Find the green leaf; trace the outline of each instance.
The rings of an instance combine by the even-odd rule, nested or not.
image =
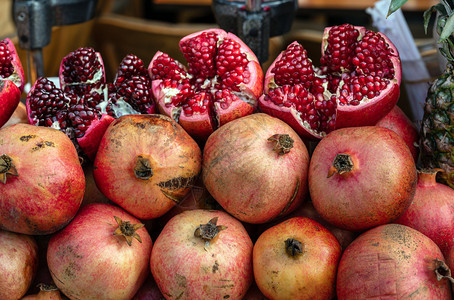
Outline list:
[[[387,16],[388,17],[393,13],[403,6],[408,0],[391,0]]]
[[[428,27],[432,14],[437,12],[438,11],[442,16],[446,16],[447,14],[446,8],[443,4],[439,3],[435,5],[426,10],[423,15],[424,19],[424,23],[425,33],[427,34]]]
[[[454,15],[450,15],[452,16],[449,16],[441,33],[440,36],[439,42],[442,42],[449,38],[454,31]]]

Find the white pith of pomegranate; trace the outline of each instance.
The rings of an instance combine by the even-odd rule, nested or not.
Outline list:
[[[183,38],[179,44],[180,49],[188,63],[187,67],[170,57],[165,53],[158,51],[150,62],[148,69],[152,82],[152,90],[159,110],[179,123],[195,139],[203,141],[217,128],[234,119],[253,113],[257,105],[257,100],[263,92],[263,72],[256,56],[237,36],[219,29],[210,29],[191,34]]]
[[[27,96],[26,106],[30,124],[51,127],[61,130],[71,137],[82,153],[90,159],[94,159],[99,142],[107,126],[117,117],[129,114],[147,114],[155,112],[155,106],[151,91],[151,81],[142,60],[132,54],[128,54],[120,64],[114,82],[106,83],[104,67],[101,55],[92,48],[78,48],[63,58],[60,68],[60,87],[55,86],[48,78],[41,77],[35,82]]]
[[[14,45],[10,39],[7,38],[3,40],[0,40],[0,127],[2,127],[9,119],[20,102],[20,97],[24,87],[25,82],[24,73],[21,62],[19,58]]]
[[[322,43],[322,56],[319,67],[314,66],[305,49],[296,41],[290,44],[275,60],[268,69],[265,76],[264,93],[259,100],[259,110],[282,119],[290,125],[303,137],[316,140],[322,138],[329,132],[338,128],[357,126],[373,125],[393,108],[399,97],[401,77],[401,66],[398,51],[387,37],[383,33],[370,31],[363,27],[346,24],[325,28]]]

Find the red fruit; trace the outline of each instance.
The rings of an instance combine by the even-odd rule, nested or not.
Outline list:
[[[72,299],[131,299],[139,289],[149,273],[149,258],[151,253],[152,241],[147,231],[139,221],[118,207],[107,204],[95,203],[84,206],[70,224],[50,238],[47,254],[48,265],[53,279],[58,288],[67,296]]]
[[[162,293],[170,299],[241,299],[245,295],[253,280],[252,259],[253,244],[242,223],[225,212],[212,210],[189,210],[175,216],[167,223],[156,240],[152,251],[150,264],[152,274]]]
[[[23,68],[21,62],[14,45],[10,39],[8,38],[0,41],[0,128],[8,121],[18,105],[20,101],[21,94],[25,84],[25,80]]]
[[[109,199],[119,205],[138,218],[145,219],[153,219],[161,216],[182,200],[190,190],[201,169],[201,151],[198,145],[184,130],[181,126],[168,117],[151,113],[150,115],[129,115],[120,117],[109,126],[102,139],[94,163],[93,177],[100,191]]]
[[[255,109],[257,100],[263,90],[263,72],[256,56],[237,36],[219,29],[209,29],[192,34],[182,38],[179,44],[181,51],[189,64],[187,68],[179,62],[170,57],[165,53],[157,52],[150,63],[148,69],[152,81],[152,90],[157,102],[160,112],[174,119],[192,136],[197,140],[204,141],[216,129],[230,121],[252,113]]]
[[[394,131],[405,141],[411,152],[416,163],[418,159],[419,153],[419,148],[418,144],[419,140],[419,134],[418,130],[416,126],[400,108],[396,105],[389,113],[376,123],[376,126],[384,127],[390,129]]]
[[[440,183],[436,182],[436,175],[439,170],[420,170],[418,173],[418,182],[415,196],[411,204],[401,217],[394,222],[396,223],[408,226],[421,232],[433,240],[439,247],[445,256],[447,256],[451,247],[454,246],[454,190],[447,186]]]
[[[38,78],[28,94],[26,103],[30,124],[51,127],[61,130],[71,137],[76,145],[84,155],[93,161],[100,141],[108,125],[116,118],[124,114],[155,113],[155,107],[151,92],[151,81],[142,61],[134,55],[130,54],[125,57],[120,64],[113,84],[106,83],[103,62],[100,54],[91,48],[79,48],[63,58],[60,68],[60,88],[55,86],[48,78]]]
[[[433,241],[421,233],[409,227],[397,224],[388,224],[373,228],[359,236],[343,253],[339,264],[337,276],[337,296],[339,300],[346,299],[451,299],[451,292],[448,279],[442,277],[450,272],[446,265],[441,251]],[[440,279],[436,278],[441,275]]]
[[[52,233],[64,227],[77,213],[84,195],[85,177],[75,147],[66,135],[55,129],[20,123],[0,129],[0,184],[1,188],[0,199],[0,228],[16,232],[35,235]]]
[[[261,234],[254,245],[253,254],[253,266],[255,282],[264,295],[270,299],[332,299],[335,295],[335,282],[338,262],[341,256],[341,247],[335,236],[320,224],[312,219],[301,217],[294,217],[272,227]]]
[[[416,191],[417,175],[415,163],[406,144],[396,133],[389,129],[375,126],[365,126],[340,129],[333,131],[320,141],[314,150],[309,167],[309,192],[315,208],[322,218],[337,227],[353,231],[361,231],[379,225],[389,223],[400,217],[410,204]]]
[[[355,126],[373,125],[390,111],[398,101],[401,78],[401,67],[398,51],[387,37],[382,33],[370,31],[363,27],[346,24],[338,26],[327,27],[324,32],[322,46],[321,68],[315,67],[302,46],[296,42],[291,43],[275,60],[268,69],[265,77],[264,94],[259,100],[259,109],[264,112],[277,117],[288,123],[300,136],[312,139],[320,139],[334,129]]]
[[[19,234],[3,230],[0,230],[0,299],[19,299],[25,295],[32,282],[33,279],[36,274],[38,266],[38,246],[33,237],[27,235]]]
[[[217,202],[228,212],[240,220],[249,223],[264,223],[289,213],[301,204],[307,194],[307,173],[309,162],[309,155],[305,144],[291,127],[279,119],[260,113],[256,113],[233,121],[216,130],[208,139],[205,145],[203,155],[202,178],[207,189]]]

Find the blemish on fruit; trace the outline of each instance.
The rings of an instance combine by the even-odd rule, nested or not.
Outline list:
[[[167,181],[163,181],[158,183],[158,186],[164,189],[172,190],[176,190],[184,188],[192,187],[193,184],[196,178],[197,177],[193,176],[191,177],[179,177],[173,178]]]
[[[219,269],[219,265],[217,261],[218,260],[216,260],[212,268],[212,273],[214,273]]]
[[[175,277],[178,284],[178,286],[185,288],[186,288],[186,277],[179,274],[176,274]]]
[[[36,135],[28,135],[24,136],[21,136],[20,139],[22,141],[27,142],[31,139],[36,137]]]

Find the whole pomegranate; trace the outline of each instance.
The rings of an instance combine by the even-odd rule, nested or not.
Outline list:
[[[291,43],[274,61],[268,69],[265,76],[264,93],[259,100],[259,110],[284,120],[299,134],[303,137],[316,140],[321,138],[334,129],[353,126],[373,125],[393,108],[397,102],[399,97],[401,78],[401,66],[398,51],[387,37],[383,33],[370,31],[363,27],[344,24],[325,28],[322,43],[322,55],[319,68],[313,65],[304,47],[296,42]]]
[[[217,202],[228,212],[240,220],[249,223],[264,223],[293,211],[298,206],[303,202],[307,193],[307,176],[309,161],[309,155],[306,147],[302,140],[290,126],[278,119],[262,113],[257,113],[237,119],[226,124],[214,132],[207,140],[203,152],[202,178],[207,189]]]
[[[360,231],[391,222],[400,217],[409,206],[416,192],[417,174],[415,163],[409,149],[403,140],[392,130],[376,126],[367,126],[338,129],[331,132],[316,145],[309,166],[309,192],[314,206],[320,216],[334,226],[352,231]]]
[[[419,152],[419,148],[418,144],[419,140],[419,133],[415,123],[413,123],[401,108],[396,105],[391,111],[376,123],[376,126],[384,127],[390,129],[394,131],[405,141],[411,152],[416,163],[418,160]]]
[[[149,114],[147,115],[126,115],[115,120],[107,129],[101,141],[94,163],[93,176],[100,191],[109,199],[122,207],[135,216],[142,219],[153,219],[163,215],[183,199],[190,190],[201,169],[202,162],[201,151],[198,145],[184,130],[180,125],[164,115]]]
[[[0,127],[2,127],[10,118],[20,102],[21,94],[23,90],[25,83],[24,73],[22,65],[14,45],[10,39],[8,38],[0,41]]]
[[[188,210],[177,215],[168,221],[156,240],[152,250],[150,264],[152,274],[162,293],[168,299],[242,299],[247,292],[253,280],[252,257],[253,244],[242,223],[225,212],[212,210]]]
[[[155,112],[155,106],[151,91],[151,81],[143,61],[133,54],[127,55],[120,64],[113,83],[106,83],[104,67],[101,55],[92,48],[87,47],[78,49],[70,53],[62,59],[59,73],[60,85],[57,86],[47,78],[38,78],[27,95],[26,105],[30,124],[56,128],[70,136],[81,154],[92,160],[94,159],[100,140],[108,125],[117,117],[127,114],[147,114]]]
[[[436,182],[436,175],[439,170],[432,170],[424,169],[418,171],[418,181],[415,195],[411,204],[401,217],[396,220],[395,223],[405,225],[417,230],[429,237],[438,245],[445,257],[448,255],[449,251],[454,245],[454,190],[446,185]]]
[[[152,90],[160,112],[174,119],[193,137],[203,143],[211,133],[219,127],[232,120],[253,113],[257,105],[257,100],[263,92],[263,72],[257,58],[250,48],[235,35],[219,29],[209,29],[197,32],[182,38],[179,44],[180,49],[188,63],[187,67],[172,58],[167,54],[158,51],[150,62],[148,69],[152,82]]]
[[[264,295],[270,299],[332,299],[335,295],[335,285],[337,266],[341,256],[341,247],[335,236],[318,222],[305,217],[293,217],[270,228],[261,234],[254,245],[253,252],[253,267],[255,282]]]
[[[70,139],[64,134],[56,129],[20,123],[0,129],[0,228],[20,233],[31,234],[50,234],[64,227],[77,213],[84,195],[85,185],[85,177],[75,148]]]
[[[139,289],[149,273],[149,261],[152,245],[152,241],[147,231],[139,221],[119,207],[102,203],[94,203],[82,207],[80,211],[71,223],[62,230],[52,236],[49,242],[47,253],[48,266],[56,286],[67,296],[71,299],[131,299]]]
[[[12,300],[19,299],[25,295],[31,284],[33,279],[36,274],[38,266],[38,246],[34,238],[27,235],[15,233],[0,229],[0,298],[5,300],[12,299]]]
[[[442,254],[437,245],[429,238],[418,231],[406,226],[397,224],[386,224],[371,229],[362,234],[350,244],[343,253],[338,267],[337,280],[337,296],[339,300],[350,299],[451,299],[451,292],[449,282],[445,275],[450,274],[450,270],[446,265]]]

